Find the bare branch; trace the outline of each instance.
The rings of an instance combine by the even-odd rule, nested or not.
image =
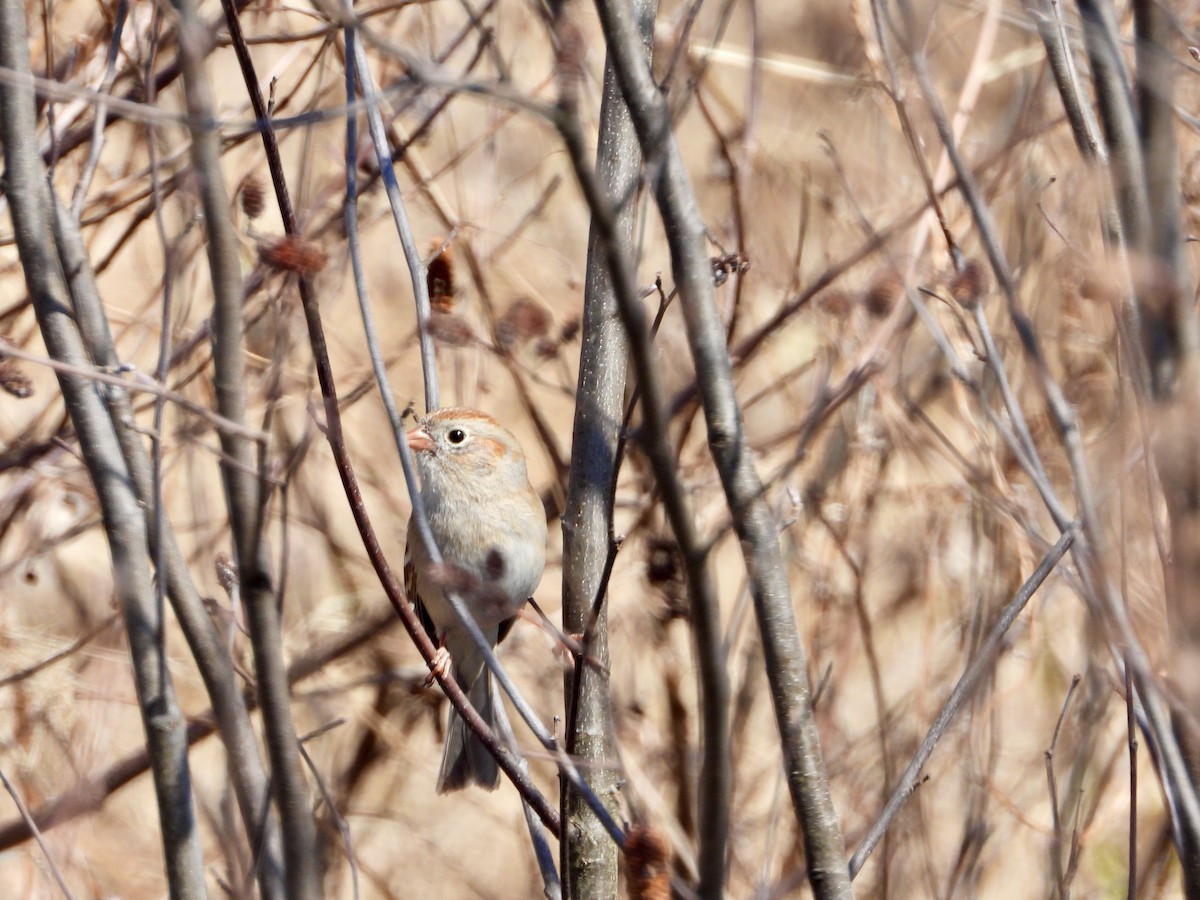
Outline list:
[[[287,890],[290,900],[313,900],[320,895],[314,824],[300,758],[282,654],[281,622],[263,536],[264,490],[257,477],[254,447],[243,439],[223,433],[221,443],[228,461],[221,468],[234,543],[241,593],[246,608],[271,766],[271,787],[280,819]],[[198,173],[206,226],[208,258],[214,296],[213,353],[217,409],[234,422],[244,420],[246,401],[245,367],[243,357],[242,282],[237,239],[230,220],[230,203],[220,165],[220,143],[215,130],[194,123],[213,120],[210,87],[203,67],[210,37],[198,14],[195,0],[180,0],[179,40],[186,102],[192,121],[192,163]],[[252,93],[257,115],[265,120],[267,111],[255,83]],[[227,19],[237,19],[231,0],[224,5]]]
[[[761,491],[734,390],[731,362],[716,307],[710,263],[704,249],[705,231],[678,148],[670,132],[665,101],[650,77],[649,69],[636,54],[637,43],[629,8],[621,1],[596,3],[621,84],[644,154],[662,169],[657,175],[656,193],[670,248],[675,281],[681,294],[688,336],[705,411],[709,442],[746,560],[794,808],[805,838],[806,862],[816,897],[850,897],[842,836],[830,794],[811,702],[811,693],[773,517]],[[720,890],[724,858],[718,861],[729,810],[721,810],[728,774],[719,772],[729,761],[707,745],[706,771],[701,778],[702,834],[712,843],[702,844],[702,895]],[[708,658],[707,622],[697,636],[706,684],[705,717],[727,716],[727,711],[713,708],[727,699],[715,670],[724,662]],[[706,726],[710,739],[721,733],[725,721]]]
[[[173,898],[204,897],[205,891],[203,865],[192,797],[183,721],[176,701],[166,661],[161,610],[156,603],[147,558],[146,524],[112,425],[89,379],[60,373],[59,383],[101,506],[112,559],[117,597],[124,616],[139,701],[157,793],[168,881]],[[50,196],[37,146],[33,91],[28,83],[0,92],[0,135],[4,147],[6,188],[24,274],[45,344],[52,356],[76,366],[86,365],[86,354],[70,313],[70,300],[54,245]],[[0,1],[0,65],[21,74],[30,68],[23,7],[12,0]]]
[[[606,260],[603,225],[593,221],[588,253],[583,325],[569,482],[563,520],[563,629],[571,635],[585,635],[584,648],[574,654],[574,669],[565,674],[567,750],[589,763],[586,780],[615,811],[620,785],[608,671],[607,579],[616,550],[613,520],[616,487],[621,461],[621,427],[628,349],[610,269]],[[613,211],[612,252],[632,261],[636,193],[643,160],[610,58],[606,62],[598,135],[595,177]],[[617,892],[617,856],[614,846],[574,792],[564,789],[561,805],[570,838],[561,844],[562,870],[572,897],[609,897]],[[651,45],[657,2],[645,0],[636,7],[643,45]],[[559,67],[577,67],[578,37],[565,31]],[[572,80],[579,73],[568,70],[559,74],[562,103],[571,105]],[[566,13],[559,12],[560,31],[574,28]]]

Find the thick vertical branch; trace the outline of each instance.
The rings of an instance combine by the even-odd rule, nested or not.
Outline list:
[[[643,449],[650,464],[661,495],[663,506],[680,550],[688,590],[690,623],[697,655],[702,709],[703,761],[698,794],[704,825],[700,837],[700,854],[704,862],[699,892],[702,897],[723,896],[730,809],[731,780],[728,723],[728,681],[717,623],[718,598],[706,551],[699,539],[690,505],[678,472],[668,436],[661,387],[654,366],[650,334],[634,284],[632,262],[617,250],[614,212],[599,189],[587,159],[587,151],[575,119],[566,114],[559,117],[559,128],[593,215],[593,233],[600,236],[635,369],[643,419]]]
[[[1099,127],[1092,106],[1085,102],[1081,92],[1073,52],[1062,17],[1061,5],[1055,0],[1038,8],[1030,8],[1047,54],[1047,58],[1077,147],[1085,160],[1107,162],[1107,149],[1099,132]]]
[[[185,726],[172,689],[163,642],[162,610],[157,603],[148,564],[146,523],[110,419],[93,384],[84,377],[60,373],[59,384],[97,494],[112,559],[116,594],[124,619],[157,797],[169,889],[173,898],[200,898],[205,896],[204,870],[191,791]],[[82,368],[90,365],[70,310],[70,300],[60,260],[54,251],[50,196],[44,167],[39,156],[32,82],[11,84],[0,92],[0,137],[4,146],[6,191],[25,279],[45,345],[53,358]],[[30,66],[23,7],[14,0],[0,1],[0,66],[28,77]]]
[[[239,582],[247,614],[272,775],[271,784],[281,821],[288,897],[296,900],[318,897],[320,890],[314,826],[290,708],[290,697],[282,655],[281,623],[262,537],[262,501],[253,446],[244,437],[223,432],[220,439],[224,456],[221,467],[239,571]],[[179,38],[186,102],[192,125],[192,162],[199,175],[214,299],[213,352],[217,406],[222,415],[235,422],[244,421],[246,398],[243,352],[242,283],[237,240],[230,217],[230,204],[220,167],[220,141],[213,125],[213,108],[204,63],[211,37],[198,16],[195,0],[180,0]]]
[[[614,490],[619,468],[619,443],[628,349],[599,225],[595,225],[589,242],[582,339],[568,491],[563,519],[563,629],[570,634],[586,634],[587,659],[576,656],[575,670],[566,676],[568,753],[593,764],[584,767],[586,779],[600,798],[614,804],[620,781],[611,713],[606,597],[596,595],[606,590],[605,579],[612,551]],[[596,178],[614,210],[613,251],[633,260],[634,201],[643,158],[610,60],[606,65],[597,147]],[[617,894],[617,848],[580,796],[565,786],[561,799],[567,839],[562,842],[562,872],[571,898],[607,898]],[[640,0],[638,7],[642,40],[647,47],[651,44],[656,0]]]
[[[765,499],[743,428],[734,388],[731,363],[716,304],[710,263],[704,248],[705,230],[677,146],[670,132],[667,106],[637,50],[637,37],[629,7],[620,0],[597,0],[601,21],[644,154],[661,166],[655,188],[671,251],[673,273],[681,298],[708,429],[709,443],[745,556],[785,760],[787,778],[796,814],[805,838],[808,872],[816,897],[851,897],[843,839],[829,792],[811,700],[811,693],[777,535],[777,526]]]

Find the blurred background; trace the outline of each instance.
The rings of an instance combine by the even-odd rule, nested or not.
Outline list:
[[[1035,22],[1054,11],[1001,0],[906,5],[916,49],[880,42],[869,2],[661,4],[652,52],[707,231],[746,429],[779,528],[835,806],[850,853],[873,823],[938,712],[999,615],[1060,534],[1004,430],[1013,424],[991,361],[1000,364],[1052,487],[1072,510],[1075,485],[1066,446],[957,190],[917,68],[924,68],[987,205],[1050,377],[1075,410],[1107,552],[1103,560],[1154,670],[1167,667],[1165,513],[1160,482],[1145,453],[1156,422],[1136,395],[1121,347],[1120,277],[1109,261],[1106,178],[1074,142]],[[218,4],[200,4],[214,40],[208,66],[245,286],[247,423],[266,432],[267,546],[277,583],[296,726],[325,795],[316,815],[326,897],[539,897],[542,888],[514,788],[434,795],[446,703],[387,603],[348,509],[331,453],[295,277],[313,277],[352,458],[387,559],[399,570],[410,505],[366,352],[341,220],[346,161],[344,44],[333,4],[248,3],[239,16],[277,128],[302,240],[286,243],[253,116]],[[485,409],[519,435],[552,524],[550,558],[536,601],[557,622],[562,589],[561,514],[569,470],[590,215],[554,124],[515,97],[550,106],[567,90],[594,145],[606,47],[592,6],[568,2],[555,22],[538,2],[383,1],[354,7],[379,40],[366,45],[419,248],[441,264],[434,323],[443,403]],[[1147,748],[1131,752],[1124,675],[1068,555],[1027,605],[923,770],[921,783],[854,883],[861,897],[1127,896],[1152,897],[1182,895],[1169,815]],[[14,805],[0,802],[0,882],[10,896],[58,896],[46,853],[77,896],[147,898],[167,892],[152,782],[135,763],[145,744],[99,511],[52,369],[9,355],[0,365],[0,767],[31,811],[53,809],[44,854],[24,833]],[[172,11],[149,3],[26,2],[33,73],[70,88],[39,100],[39,147],[60,198],[73,199],[126,380],[153,379],[166,336],[171,392],[213,409],[210,278],[180,81],[159,77],[179,50]],[[651,470],[632,441],[616,491],[617,554],[608,597],[612,703],[624,815],[665,835],[679,885],[695,882],[699,724],[686,588]],[[676,404],[670,430],[700,536],[711,541],[732,693],[734,783],[728,897],[807,897],[803,847],[790,806],[745,567],[695,402]],[[161,433],[163,507],[210,613],[247,685],[254,665],[217,560],[233,551],[213,422],[169,401]],[[412,286],[364,126],[356,153],[361,236],[369,288],[398,405],[423,403]],[[210,896],[254,894],[220,740],[197,734],[189,754]],[[500,657],[548,726],[562,719],[565,656],[552,633],[522,620],[503,643]],[[0,332],[13,348],[45,358],[6,210],[0,221]],[[649,190],[637,197],[637,276],[650,317],[673,292],[671,261]],[[1196,63],[1175,53],[1184,231],[1197,215]],[[668,399],[688,390],[694,376],[678,303],[669,303],[655,340],[656,364]],[[210,701],[169,612],[166,651],[183,714],[203,722]],[[542,790],[557,798],[556,769],[520,722],[516,737]],[[1092,92],[1075,8],[1059,10],[1087,98]],[[1171,6],[1178,49],[1196,36],[1198,6]],[[395,48],[438,67],[442,82],[411,80]],[[136,394],[137,424],[153,429],[153,396]],[[98,96],[125,97],[95,132]],[[1122,5],[1115,19],[1130,56],[1131,19]],[[976,304],[996,345],[989,361]]]

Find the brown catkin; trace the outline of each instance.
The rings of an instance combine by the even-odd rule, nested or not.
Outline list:
[[[313,276],[325,267],[327,260],[325,253],[315,244],[295,235],[290,235],[281,238],[265,241],[259,245],[259,254],[264,263],[280,271],[292,272],[301,276]]]
[[[951,295],[960,305],[969,310],[976,307],[985,293],[988,286],[986,269],[979,260],[973,258],[967,260],[961,268],[953,274],[948,285]]]
[[[260,177],[255,173],[250,173],[243,178],[238,190],[239,199],[242,211],[250,219],[254,219],[261,215],[265,209],[266,193],[265,187]]]
[[[564,343],[568,343],[576,339],[581,329],[581,319],[577,316],[572,316],[563,323],[560,333],[560,341]]]
[[[842,318],[846,316],[852,307],[853,299],[850,293],[841,289],[832,289],[822,292],[817,303],[819,308],[824,312],[835,318]]]
[[[472,324],[464,318],[451,312],[446,312],[435,309],[431,314],[429,324],[429,332],[435,340],[449,346],[465,346],[471,343],[477,338]]]
[[[442,242],[439,240],[434,242],[432,249],[436,254],[428,265],[426,279],[432,310],[443,313],[450,313],[454,307],[455,297],[454,258],[450,246],[442,247]]]
[[[34,389],[32,381],[18,365],[16,360],[10,359],[3,359],[0,363],[0,389],[19,399],[24,399],[33,395]]]
[[[646,825],[633,825],[626,834],[625,854],[630,900],[667,900],[670,896],[670,849],[668,841],[660,831]]]
[[[904,288],[903,282],[898,273],[891,269],[886,269],[876,274],[870,285],[864,294],[863,301],[867,311],[872,317],[882,318],[890,314],[903,292]]]
[[[506,347],[544,337],[549,331],[551,323],[550,314],[542,305],[527,297],[519,297],[512,303],[497,323],[496,330],[498,342]]]

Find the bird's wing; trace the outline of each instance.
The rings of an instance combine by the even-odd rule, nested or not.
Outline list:
[[[435,646],[439,646],[439,637],[436,627],[423,604],[417,591],[416,576],[416,570],[412,555],[413,536],[410,527],[410,532],[405,551],[403,571],[404,590],[428,636]]]

